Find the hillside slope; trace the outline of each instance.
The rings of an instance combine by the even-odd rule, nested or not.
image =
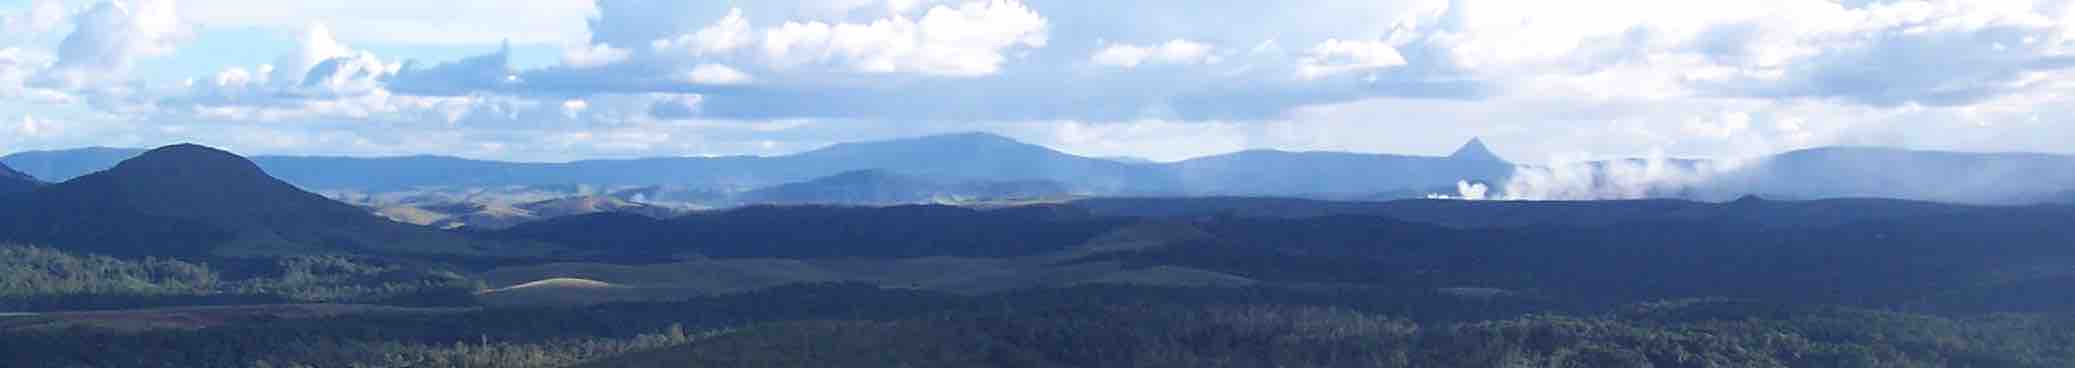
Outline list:
[[[0,209],[0,239],[53,246],[64,249],[114,255],[183,256],[334,253],[425,253],[470,254],[482,251],[486,245],[461,236],[383,220],[354,207],[306,192],[272,177],[248,160],[231,153],[197,145],[183,144],[151,150],[108,169],[14,197]]]

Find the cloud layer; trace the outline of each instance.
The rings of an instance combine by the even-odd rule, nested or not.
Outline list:
[[[1485,136],[1501,154],[1533,160],[1645,155],[1736,157],[1827,144],[1877,144],[1939,149],[2069,152],[2068,99],[2075,7],[2063,0],[1955,0],[1680,2],[1601,0],[1562,3],[1483,0],[1330,1],[1278,4],[1240,1],[876,0],[698,2],[649,0],[413,3],[114,0],[68,3],[41,0],[0,14],[0,115],[17,134],[0,139],[0,151],[87,144],[144,145],[196,139],[268,152],[369,154],[430,152],[519,159],[790,152],[838,141],[972,130],[994,131],[1083,153],[1171,159],[1250,148],[1319,149],[1437,154],[1472,136]],[[135,74],[138,64],[189,57],[184,45],[228,26],[270,29],[293,41],[273,59],[243,61],[172,85]],[[479,50],[478,56],[448,60],[408,60],[379,52],[408,46]],[[559,64],[515,67],[512,43],[560,47]],[[421,9],[423,14],[378,14],[397,5]]]

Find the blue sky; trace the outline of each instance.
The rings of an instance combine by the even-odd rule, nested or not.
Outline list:
[[[258,1],[248,0],[0,0],[0,152],[99,145],[148,146],[192,140],[245,153],[367,155],[428,154],[535,161],[612,157],[791,153],[845,141],[984,130],[1081,154],[1170,160],[1248,149],[1328,150],[1439,155],[1472,137],[1482,137],[1502,154],[1528,163],[1624,156],[1741,157],[1823,145],[1875,145],[1947,150],[2075,153],[2069,66],[2075,66],[2075,6],[2064,0],[1920,1],[1763,0],[1718,2],[1425,0],[1302,1],[840,0],[707,1],[653,0]]]

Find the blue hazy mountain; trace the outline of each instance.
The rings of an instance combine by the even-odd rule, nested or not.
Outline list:
[[[841,144],[802,153],[781,156],[677,157],[579,161],[560,163],[516,163],[433,156],[366,158],[282,156],[261,156],[251,159],[271,174],[304,189],[390,191],[424,187],[567,186],[650,187],[728,203],[737,194],[863,170],[881,170],[938,181],[1049,182],[1061,184],[1074,194],[1104,196],[1277,196],[1340,199],[1394,199],[1452,192],[1457,181],[1488,183],[1499,193],[1523,166],[1516,166],[1475,138],[1447,156],[1253,150],[1167,163],[1137,162],[1079,156],[990,134],[969,133]],[[2066,201],[2075,186],[2075,157],[2039,154],[1988,154],[1853,147],[1831,147],[1787,152],[1646,193],[1652,197],[1725,200],[1749,193],[1784,199],[1875,197],[1948,202],[1994,204]],[[143,151],[131,149],[89,148],[74,150],[26,152],[0,157],[1,162],[39,178],[60,181],[106,168]],[[1631,185],[1609,174],[1612,166],[1638,166],[1639,160],[1618,160],[1588,165],[1595,173],[1585,185]],[[1693,173],[1714,164],[1704,160],[1669,160],[1666,165]]]
[[[2023,153],[1969,153],[1865,147],[1827,147],[1793,151],[1769,157],[1746,167],[1732,171],[1711,185],[1714,192],[1755,193],[1787,198],[1898,198],[1961,203],[2004,204],[2051,202],[2075,188],[2075,156]]]
[[[990,134],[968,133],[836,145],[797,154],[781,156],[684,157],[578,161],[562,163],[514,163],[435,156],[365,158],[284,156],[256,156],[251,159],[270,174],[303,188],[330,189],[394,190],[418,187],[543,185],[648,185],[749,190],[805,181],[858,170],[881,170],[945,181],[1055,182],[1081,194],[1117,195],[1358,193],[1451,185],[1465,176],[1488,177],[1503,174],[1506,164],[1498,160],[1354,154],[1246,152],[1164,164],[1131,163],[1079,156]],[[76,150],[23,152],[0,159],[40,177],[65,179],[104,169],[141,152],[133,149],[93,148]],[[1457,163],[1471,165],[1470,169],[1454,168]]]
[[[874,169],[847,172],[803,182],[784,184],[751,191],[741,196],[738,200],[745,203],[796,204],[868,204],[879,205],[1050,198],[1059,198],[1071,194],[1066,185],[1046,180],[1001,181],[981,180],[947,181]]]
[[[1202,195],[1302,196],[1313,197],[1357,197],[1387,192],[1418,191],[1439,187],[1453,188],[1454,183],[1464,180],[1502,182],[1509,177],[1516,166],[1494,155],[1480,140],[1473,139],[1451,155],[1441,157],[1331,152],[1293,152],[1269,150],[1256,150],[1192,159],[1162,166],[1180,176],[1185,194]]]
[[[1048,180],[1069,184],[1078,190],[1101,192],[1159,192],[1173,187],[1172,180],[1159,170],[1106,160],[1077,156],[988,134],[958,134],[862,143],[847,143],[787,156],[684,157],[579,161],[563,163],[514,163],[435,156],[367,158],[283,156],[255,156],[252,160],[274,175],[304,188],[385,190],[433,186],[580,185],[668,185],[696,187],[750,189],[809,180],[854,170],[881,169],[928,177],[955,180]],[[125,149],[94,148],[76,150],[24,152],[0,160],[42,177],[65,179],[104,169],[141,151]]]
[[[75,149],[19,152],[0,157],[0,163],[13,168],[34,177],[53,182],[60,182],[112,167],[124,160],[135,157],[146,149],[97,147]]]

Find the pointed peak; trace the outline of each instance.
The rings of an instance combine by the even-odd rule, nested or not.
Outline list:
[[[1482,142],[1481,138],[1474,137],[1447,157],[1452,159],[1465,160],[1490,161],[1506,161],[1494,153]]]

